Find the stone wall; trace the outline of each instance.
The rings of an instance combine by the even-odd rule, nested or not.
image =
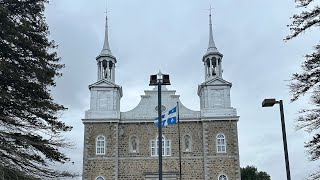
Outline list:
[[[240,175],[239,152],[238,144],[237,125],[237,121],[209,121],[211,122],[206,122],[207,126],[207,138],[208,146],[207,144],[208,152],[206,158],[208,170],[207,175],[209,179],[214,179],[216,180],[219,175],[224,174],[231,180],[240,180]],[[220,133],[224,134],[226,139],[226,153],[217,153],[216,146],[216,136]]]
[[[85,123],[85,130],[84,167],[84,174],[83,179],[94,180],[95,177],[102,176],[106,179],[144,179],[149,174],[156,174],[158,171],[158,157],[151,157],[151,140],[156,140],[158,131],[154,124],[145,122],[147,123]],[[230,180],[238,180],[239,172],[238,173],[239,166],[236,121],[210,121],[206,122],[194,121],[192,122],[183,122],[180,124],[182,149],[182,165],[183,179],[188,180],[217,179],[218,175],[223,174],[227,175]],[[175,174],[179,177],[178,131],[177,124],[163,127],[163,136],[167,139],[171,141],[171,156],[163,157],[163,173]],[[106,155],[95,155],[95,140],[98,135],[105,135],[107,142]],[[222,133],[226,136],[227,148],[227,153],[216,153],[216,137],[217,133]],[[184,150],[184,143],[183,139],[184,135],[190,135],[192,147],[190,152]],[[130,138],[134,136],[137,138],[137,152],[131,152],[129,144]]]
[[[86,123],[85,126],[84,152],[83,179],[90,179],[95,180],[95,177],[99,176],[103,176],[107,179],[117,179],[117,169],[115,169],[117,166],[117,159],[118,153],[117,140],[118,124],[114,123]],[[96,138],[100,135],[105,136],[106,142],[105,155],[96,155]]]

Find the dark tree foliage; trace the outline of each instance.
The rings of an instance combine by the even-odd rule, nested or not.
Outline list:
[[[241,179],[244,180],[271,180],[270,174],[269,176],[266,172],[260,171],[258,172],[257,168],[254,166],[246,166],[245,168],[241,168]]]
[[[290,88],[292,95],[292,101],[296,101],[299,97],[303,96],[307,92],[311,94],[310,99],[311,104],[315,106],[311,109],[304,109],[300,111],[301,115],[298,118],[298,128],[303,129],[310,133],[312,132],[315,134],[312,139],[312,140],[306,143],[305,146],[312,162],[320,159],[320,134],[319,130],[320,126],[320,43],[314,46],[314,50],[312,53],[305,55],[305,59],[302,65],[302,72],[293,74],[291,81]],[[302,12],[299,14],[295,14],[292,18],[292,22],[289,26],[291,33],[285,40],[289,40],[299,35],[312,27],[319,28],[320,24],[320,10],[319,1],[311,0],[294,0],[297,4],[297,8],[303,8]],[[319,171],[310,176],[310,179],[320,179],[320,171]]]
[[[60,60],[55,51],[56,46],[53,41],[48,40],[49,31],[45,20],[44,13],[46,0],[0,0],[0,179],[36,179],[53,178],[70,176],[74,176],[67,172],[63,172],[52,169],[50,165],[54,163],[64,163],[69,160],[64,154],[60,152],[60,148],[67,147],[71,145],[61,137],[61,133],[73,129],[58,120],[59,113],[67,108],[54,102],[50,94],[50,87],[55,86],[55,78],[62,75],[58,72],[64,65],[59,63]]]

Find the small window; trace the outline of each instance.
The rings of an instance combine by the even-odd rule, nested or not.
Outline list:
[[[186,152],[190,152],[192,149],[192,145],[191,136],[189,135],[185,135],[183,140],[184,150]]]
[[[101,135],[97,137],[96,142],[96,154],[99,155],[104,155],[105,153],[105,143],[106,145],[105,141],[105,137]]]
[[[171,154],[171,141],[169,140],[164,141],[166,142],[165,145],[165,156],[170,156]]]
[[[95,179],[96,180],[106,180],[102,177],[100,176]]]
[[[156,142],[157,141],[153,140],[151,142],[151,156],[157,156],[156,153]]]
[[[218,178],[218,180],[228,180],[228,179],[226,175],[220,175]]]
[[[137,137],[136,136],[132,136],[130,139],[129,144],[129,149],[131,153],[137,153],[139,149],[139,141]]]
[[[166,140],[163,136],[162,138],[162,156],[171,156],[171,140]],[[158,156],[159,149],[158,146],[158,137],[156,140],[152,140],[151,143],[151,156]]]
[[[218,153],[225,153],[226,151],[226,143],[225,136],[222,134],[218,134],[216,138],[216,142],[217,150]]]

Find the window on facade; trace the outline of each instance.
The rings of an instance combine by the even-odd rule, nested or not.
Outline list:
[[[106,180],[102,177],[100,176],[95,179],[96,180]]]
[[[225,153],[226,151],[226,143],[225,136],[222,134],[218,134],[216,138],[217,152],[220,153]]]
[[[96,154],[99,155],[104,155],[105,153],[105,137],[103,136],[98,136],[96,140]]]
[[[129,142],[130,144],[129,143],[130,152],[135,153],[139,152],[138,151],[139,146],[139,142],[137,137],[133,136],[134,137],[131,137]]]
[[[218,178],[218,180],[228,180],[228,179],[226,175],[220,175]]]
[[[166,140],[163,136],[162,139],[162,156],[171,156],[171,142],[170,140]],[[158,137],[156,140],[152,140],[151,143],[151,156],[157,156],[159,155],[158,151],[159,153],[158,142]]]
[[[192,144],[191,143],[191,139],[190,135],[185,135],[184,138],[184,143],[183,141],[184,145],[184,151],[189,152],[191,151]]]

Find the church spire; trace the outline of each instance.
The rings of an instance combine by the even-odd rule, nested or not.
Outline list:
[[[115,83],[115,65],[117,62],[116,57],[112,55],[109,44],[108,39],[108,23],[107,21],[108,19],[106,14],[105,36],[104,41],[103,48],[100,54],[96,57],[98,69],[98,80],[105,79],[106,79],[114,83]]]
[[[100,54],[101,55],[111,55],[112,57],[112,52],[111,52],[108,40],[108,22],[107,11],[106,13],[106,18],[105,31],[105,35],[103,48]]]
[[[219,53],[219,51],[217,49],[213,39],[213,35],[212,24],[211,11],[211,7],[210,7],[209,22],[209,41],[208,46],[207,53]]]
[[[211,15],[211,8],[210,6],[209,23],[209,39],[208,48],[206,54],[204,55],[202,61],[203,59],[205,70],[205,80],[215,77],[219,76],[218,77],[222,78],[222,63],[221,65],[223,55],[217,49],[213,39],[213,33]]]

